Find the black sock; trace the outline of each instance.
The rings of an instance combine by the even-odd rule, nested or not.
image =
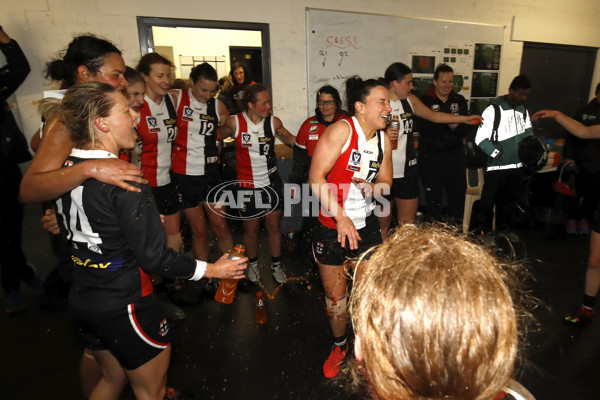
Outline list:
[[[280,265],[280,257],[272,257],[272,262],[271,269],[273,270],[279,267]]]
[[[342,350],[346,350],[348,347],[348,342],[347,335],[343,334],[345,335],[343,335],[339,337],[334,337],[334,344],[337,346],[342,348]]]
[[[582,305],[593,310],[595,302],[596,298],[595,296],[591,296],[584,294]]]

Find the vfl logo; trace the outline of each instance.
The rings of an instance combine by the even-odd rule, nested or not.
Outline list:
[[[241,181],[237,180],[222,183],[214,187],[207,193],[208,205],[212,212],[229,219],[242,220],[259,218],[277,209],[279,204],[282,200],[274,189],[268,185],[264,186],[252,181]],[[252,213],[241,216],[239,213],[240,209],[244,214],[248,210],[254,210]]]
[[[360,171],[361,154],[358,150],[354,149],[353,149],[348,162],[347,166],[347,170],[352,171],[356,171],[354,172]]]
[[[245,147],[251,147],[251,135],[248,133],[242,133],[242,146]]]
[[[146,119],[148,127],[150,132],[154,133],[159,131],[160,129],[158,126],[156,117],[151,116],[147,116]]]
[[[185,106],[183,110],[183,119],[189,121],[193,121],[192,114],[193,116],[193,109],[187,106]]]
[[[168,334],[169,329],[168,324],[166,319],[163,319],[160,324],[159,327],[159,335],[164,337],[165,336]]]

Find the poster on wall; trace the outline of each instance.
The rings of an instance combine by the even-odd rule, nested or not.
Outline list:
[[[473,70],[499,70],[501,47],[501,45],[495,44],[489,44],[475,43],[475,50],[474,63]]]
[[[498,94],[497,91],[500,65],[501,45],[497,44],[481,43],[476,43],[475,46],[473,66],[470,108],[471,112],[475,114],[481,114],[483,111]]]
[[[473,76],[471,93],[471,97],[496,97],[497,93],[498,72],[492,72],[474,71]]]

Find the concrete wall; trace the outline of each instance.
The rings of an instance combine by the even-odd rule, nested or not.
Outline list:
[[[505,92],[511,79],[519,72],[522,50],[522,41],[537,41],[563,44],[600,46],[597,42],[600,31],[600,2],[593,0],[504,0],[500,1],[478,0],[457,0],[450,2],[435,0],[408,1],[404,0],[331,0],[327,2],[320,0],[229,0],[221,1],[173,0],[169,2],[153,0],[84,0],[21,0],[17,2],[2,1],[0,23],[10,35],[20,42],[32,66],[32,72],[16,94],[26,135],[31,136],[40,124],[35,104],[48,84],[42,76],[44,64],[70,41],[75,34],[91,32],[108,38],[123,50],[126,63],[134,66],[140,55],[136,16],[241,21],[270,24],[271,42],[271,63],[275,114],[281,118],[287,128],[295,133],[308,114],[306,102],[306,48],[305,11],[307,7],[370,13],[493,24],[506,26],[501,64],[500,93]],[[600,69],[597,64],[593,85],[600,79]],[[374,75],[380,74],[384,71],[374,71]]]

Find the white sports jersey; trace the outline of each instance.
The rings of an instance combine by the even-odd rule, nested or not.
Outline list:
[[[413,108],[409,98],[402,100],[389,101],[392,109],[391,115],[399,117],[400,124],[399,129],[398,144],[397,148],[392,150],[393,174],[393,178],[403,178],[407,167],[411,167],[416,166],[417,162],[416,153],[413,141],[413,131],[414,119]]]
[[[246,112],[236,114],[236,130],[234,134],[236,146],[237,170],[238,184],[243,187],[262,187],[281,182],[277,169],[277,163],[274,148],[275,141],[274,134],[273,117],[271,116],[262,119],[258,124],[254,124],[248,117]]]
[[[144,96],[144,103],[140,110],[140,123],[138,124],[137,129],[142,141],[141,168],[150,185],[154,187],[163,186],[170,183],[170,173],[172,143],[177,135],[177,120],[172,118],[169,113],[165,98],[160,104],[156,104],[146,96]]]
[[[216,142],[218,127],[220,120],[218,109],[219,100],[212,98],[206,103],[202,103],[194,98],[190,89],[180,91],[176,108],[178,117],[178,133],[173,147],[172,162],[172,170],[176,173],[186,175],[202,176],[212,172],[218,167],[218,148]]]

